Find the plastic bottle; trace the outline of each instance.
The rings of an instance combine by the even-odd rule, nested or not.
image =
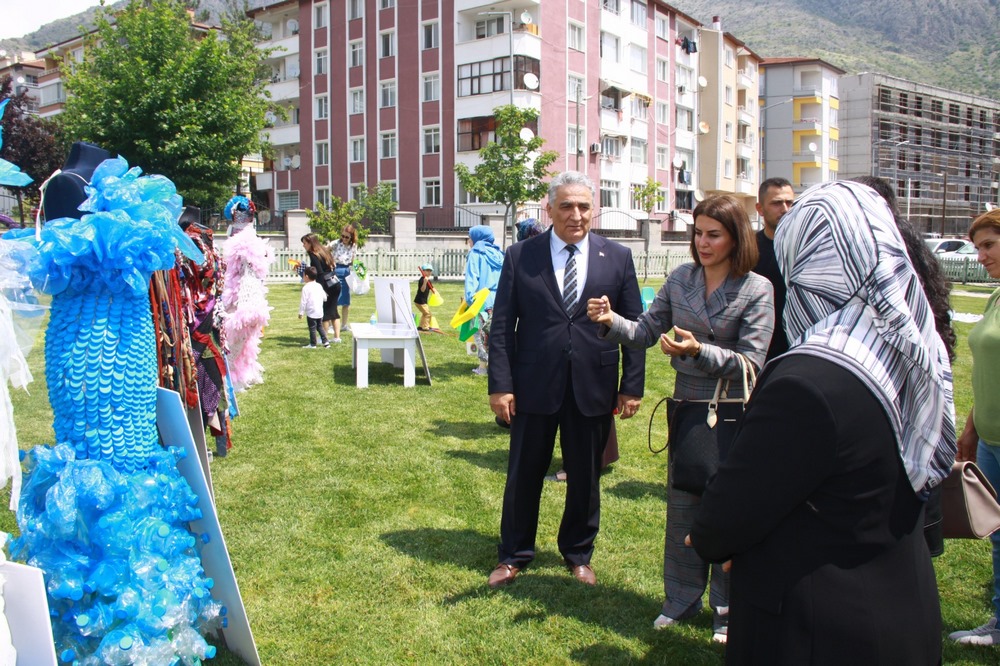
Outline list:
[[[372,313],[369,320],[369,324],[373,326],[377,325],[377,318],[375,313]]]

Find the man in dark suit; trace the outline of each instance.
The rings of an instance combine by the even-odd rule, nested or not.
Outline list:
[[[784,329],[783,316],[786,294],[785,282],[778,267],[774,249],[774,236],[781,218],[789,211],[794,202],[795,194],[791,184],[787,179],[776,177],[765,180],[760,184],[756,209],[763,221],[763,227],[756,235],[759,254],[759,261],[752,271],[767,278],[772,284],[774,291],[774,302],[775,324],[765,362],[786,352],[790,346]]]
[[[634,320],[642,311],[639,289],[630,250],[589,231],[595,188],[587,176],[573,171],[560,174],[550,183],[547,210],[553,224],[549,231],[509,247],[501,272],[492,319],[489,373],[490,406],[498,418],[511,424],[511,442],[501,524],[498,564],[488,579],[491,589],[510,583],[534,558],[540,498],[545,474],[550,465],[557,428],[567,477],[566,501],[558,538],[559,548],[574,577],[587,585],[597,584],[590,563],[600,515],[600,473],[602,453],[609,434],[613,410],[630,419],[639,408],[644,385],[645,351],[628,349],[598,337],[598,327],[586,315],[586,300],[608,294],[616,311]]]

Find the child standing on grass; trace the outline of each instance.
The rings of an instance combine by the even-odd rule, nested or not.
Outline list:
[[[431,264],[425,264],[419,267],[421,276],[418,282],[417,293],[414,299],[414,303],[421,316],[418,327],[418,331],[429,331],[432,327],[432,315],[428,305],[428,300],[432,289],[430,278],[433,273],[433,268]]]
[[[303,348],[316,348],[316,339],[318,331],[323,347],[329,348],[330,346],[325,328],[323,324],[324,303],[327,299],[327,293],[317,281],[318,271],[314,266],[304,268],[303,275],[303,288],[300,303],[299,320],[305,315],[307,319],[310,341],[308,345],[303,346]]]

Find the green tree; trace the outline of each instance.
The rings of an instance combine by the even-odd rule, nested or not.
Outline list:
[[[661,188],[661,183],[651,177],[647,177],[646,182],[640,186],[634,186],[634,193],[635,199],[641,209],[645,211],[647,215],[647,219],[651,219],[654,211],[657,205],[665,200],[665,196]]]
[[[361,188],[359,203],[362,209],[362,218],[368,222],[365,237],[369,233],[388,233],[390,220],[393,212],[399,207],[394,199],[394,187],[389,183],[381,182],[372,188]],[[359,239],[362,230],[359,228]]]
[[[542,200],[547,191],[547,185],[544,181],[550,174],[547,168],[559,157],[556,151],[539,151],[545,140],[537,136],[526,139],[521,136],[522,129],[537,120],[540,112],[531,108],[521,109],[511,104],[494,109],[495,127],[495,141],[489,143],[479,151],[481,162],[473,171],[463,164],[455,165],[455,170],[463,187],[483,200],[505,204],[505,214],[508,220],[511,243],[514,238],[514,215],[519,205],[525,202]]]
[[[340,230],[350,223],[358,230],[358,246],[363,246],[368,234],[368,229],[359,224],[364,216],[364,210],[358,201],[351,200],[345,201],[332,195],[330,207],[327,207],[321,203],[317,204],[316,209],[306,211],[307,216],[311,230],[325,243],[339,238]]]
[[[233,11],[222,17],[222,31],[194,28],[180,0],[130,0],[121,12],[98,11],[96,32],[87,38],[84,61],[63,67],[68,97],[62,120],[69,139],[90,141],[122,156],[148,173],[159,173],[171,178],[188,203],[209,207],[217,205],[232,195],[238,182],[242,157],[263,150],[260,134],[269,104],[262,68],[267,51],[255,47],[256,30],[251,20]]]

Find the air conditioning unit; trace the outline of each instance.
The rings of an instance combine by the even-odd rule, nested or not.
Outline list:
[[[687,91],[686,86],[680,84],[677,88],[677,94],[680,95],[684,95]]]
[[[592,143],[590,146],[590,154],[601,154],[602,150],[601,143]]]

